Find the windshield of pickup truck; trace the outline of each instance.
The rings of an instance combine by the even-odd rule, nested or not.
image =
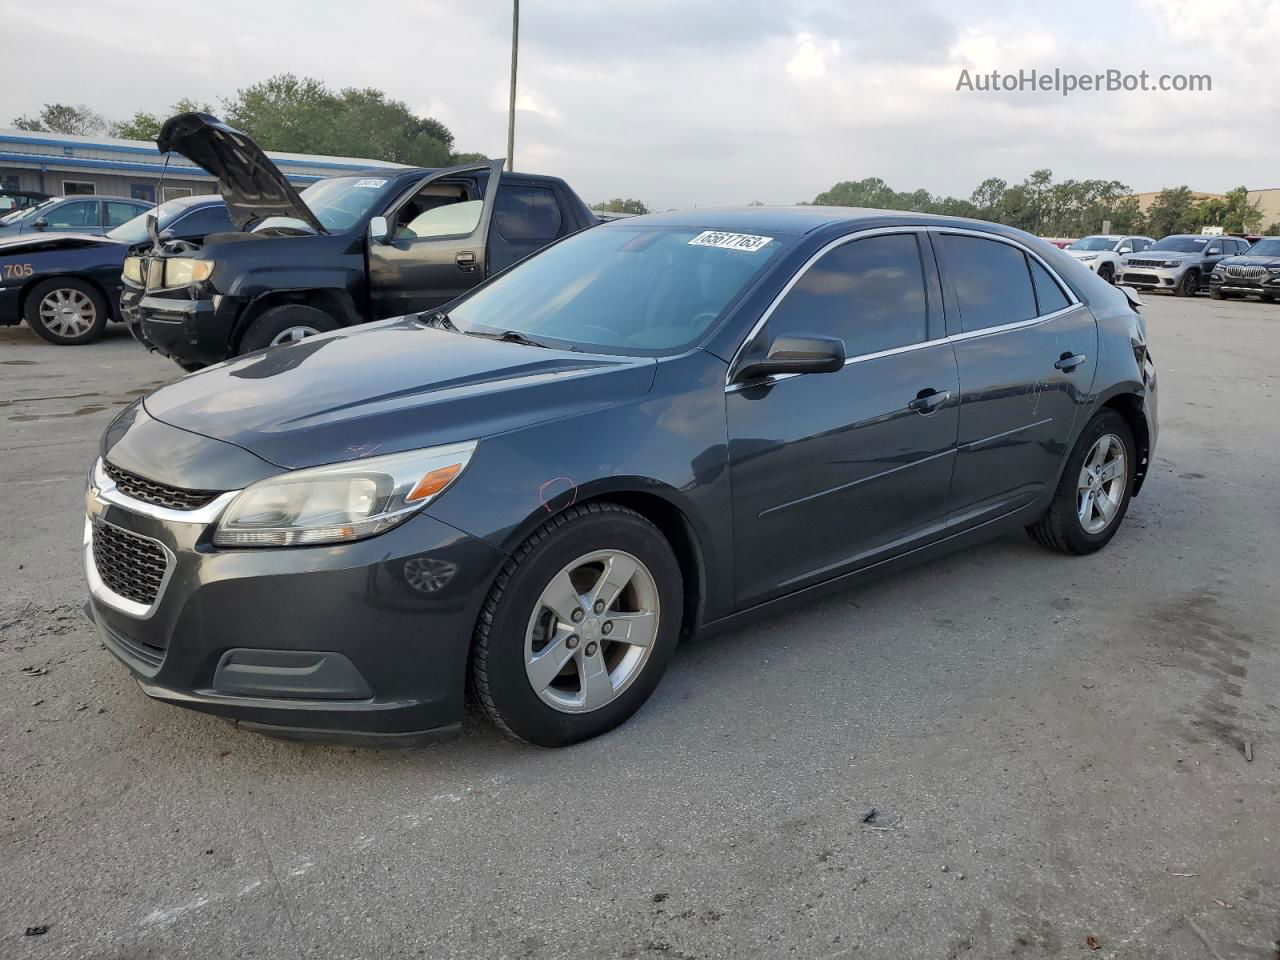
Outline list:
[[[301,192],[300,196],[328,232],[339,233],[352,228],[383,195],[390,179],[383,177],[338,177],[317,181]],[[253,232],[274,231],[295,231],[310,234],[315,232],[312,226],[294,218],[284,217],[269,217],[254,225]]]
[[[1157,250],[1190,253],[1200,253],[1211,238],[1207,237],[1169,236],[1158,241],[1150,247],[1148,252]]]
[[[460,332],[484,335],[519,334],[537,342],[607,353],[654,355],[674,352],[692,345],[775,256],[786,241],[769,237],[705,230],[700,227],[629,225],[622,221],[592,228],[563,240],[482,286],[451,309],[447,317]]]
[[[1079,251],[1100,251],[1111,250],[1118,242],[1116,239],[1104,236],[1094,236],[1080,239],[1071,244],[1067,249]]]

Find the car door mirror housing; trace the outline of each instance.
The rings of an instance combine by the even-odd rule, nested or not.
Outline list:
[[[33,229],[42,230],[47,228],[49,224],[45,217],[41,216],[34,220],[32,224]]]
[[[390,231],[389,223],[386,217],[380,216],[374,216],[369,223],[369,236],[371,240],[381,243],[385,243],[389,241]]]
[[[812,335],[782,335],[772,341],[764,358],[745,362],[735,373],[734,382],[740,383],[774,375],[836,372],[844,367],[846,358],[843,341],[838,338]]]

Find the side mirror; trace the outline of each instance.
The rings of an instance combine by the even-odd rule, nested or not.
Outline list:
[[[843,341],[833,337],[798,335],[783,335],[772,340],[765,358],[748,362],[737,370],[733,379],[739,383],[774,375],[836,372],[844,367],[846,358]]]
[[[158,239],[163,242],[174,239],[175,235],[173,230],[168,228],[158,233]]]
[[[47,228],[49,224],[45,217],[41,216],[32,222],[32,227],[37,230],[43,230]]]
[[[383,243],[387,243],[390,233],[390,228],[387,218],[382,216],[374,216],[369,223],[369,235],[370,239],[376,242]]]

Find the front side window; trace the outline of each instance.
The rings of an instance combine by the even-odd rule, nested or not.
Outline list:
[[[1007,243],[970,236],[943,234],[939,238],[946,259],[948,273],[955,290],[964,333],[1036,318],[1038,311],[1026,258],[1021,250]]]
[[[463,333],[496,335],[512,330],[533,339],[592,351],[633,355],[661,355],[692,347],[789,241],[780,238],[738,234],[680,225],[633,225],[620,221],[567,237],[484,284],[451,308],[448,319]]]
[[[769,318],[769,335],[808,334],[841,338],[848,358],[869,354],[922,342],[927,338],[927,311],[922,262],[915,233],[879,235],[852,241],[828,252],[801,276]]]
[[[45,216],[50,228],[79,228],[97,226],[99,222],[98,201],[76,201],[61,204],[50,209]]]
[[[521,185],[500,185],[494,208],[494,226],[500,236],[509,242],[534,243],[548,243],[560,234],[561,223],[561,212],[552,190],[546,188]]]

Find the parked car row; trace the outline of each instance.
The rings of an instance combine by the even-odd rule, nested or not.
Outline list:
[[[171,239],[139,264],[138,323],[146,339],[197,363],[232,354],[273,310],[316,332],[194,373],[128,406],[106,430],[88,482],[83,548],[91,614],[103,642],[150,696],[277,736],[363,743],[425,743],[458,733],[467,690],[502,731],[531,743],[558,747],[606,732],[626,720],[656,689],[681,637],[749,622],[764,612],[1020,527],[1053,550],[1086,555],[1109,543],[1143,484],[1157,439],[1157,378],[1136,296],[1022,231],[973,220],[812,206],[667,213],[575,228],[588,216],[557,181],[502,175],[497,163],[330,182],[303,193],[232,163],[247,148],[224,126],[195,121],[170,143],[227,172],[223,188],[232,222],[270,224],[190,245]],[[388,318],[341,329],[348,308]],[[514,190],[503,222],[503,189],[550,191],[546,202]],[[183,332],[162,340],[159,323]]]

